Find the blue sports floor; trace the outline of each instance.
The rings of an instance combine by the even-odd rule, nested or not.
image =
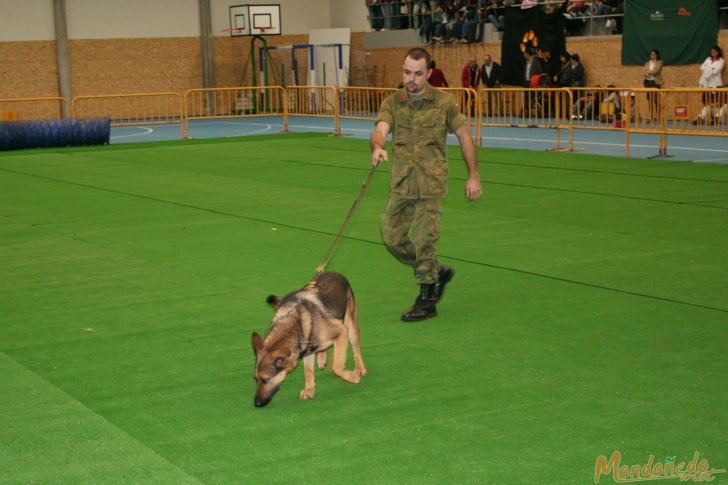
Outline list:
[[[280,133],[283,129],[282,117],[267,117],[197,120],[190,122],[190,134],[192,138],[228,137]],[[668,154],[676,161],[691,161],[709,163],[728,164],[728,139],[719,137],[687,136],[673,136],[668,138]],[[552,129],[506,128],[485,128],[482,146],[489,147],[542,150],[553,148],[556,144],[556,131]],[[625,133],[620,131],[574,130],[575,147],[579,152],[625,157]],[[176,124],[164,125],[112,127],[111,140],[112,144],[152,141],[175,140],[180,138],[180,127]],[[291,116],[289,120],[289,132],[334,132],[334,120],[327,118]],[[646,158],[658,154],[659,136],[650,134],[631,134],[630,158]],[[342,119],[342,132],[345,137],[368,138],[374,124],[369,120]],[[568,133],[562,129],[561,138],[562,147],[567,142]],[[451,134],[450,143],[457,144],[456,138]]]

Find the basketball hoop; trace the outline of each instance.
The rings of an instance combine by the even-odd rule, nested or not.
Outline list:
[[[271,29],[268,27],[260,27],[258,30],[260,31],[260,35],[266,35],[266,33]]]

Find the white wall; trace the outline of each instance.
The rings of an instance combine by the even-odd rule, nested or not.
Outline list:
[[[199,37],[199,17],[198,0],[66,0],[68,36],[73,39],[180,37]],[[282,34],[308,34],[310,30],[330,28],[350,28],[352,32],[370,31],[366,17],[367,11],[364,0],[211,0],[212,31],[214,36],[229,36],[229,6],[244,4],[278,4],[281,8]],[[54,40],[55,36],[53,8],[53,0],[0,0],[0,41]]]
[[[370,32],[371,28],[367,18],[369,12],[364,0],[330,0],[331,23],[330,28],[348,28],[353,32]]]
[[[55,35],[53,5],[53,0],[0,0],[0,41],[55,40]]]
[[[70,39],[143,38],[172,37],[196,37],[200,35],[198,0],[66,0],[68,35]]]

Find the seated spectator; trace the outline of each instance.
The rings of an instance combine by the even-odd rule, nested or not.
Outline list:
[[[413,27],[420,30],[426,16],[431,16],[431,12],[430,1],[422,0],[418,0],[414,2],[412,11],[413,15]],[[424,12],[426,7],[429,13]]]
[[[565,27],[567,35],[580,35],[589,12],[589,2],[580,0],[571,0],[567,6],[564,13],[565,21]]]
[[[433,14],[433,40],[440,42],[444,42],[447,34],[446,29],[447,17],[440,2],[435,6],[435,10]]]
[[[597,119],[599,114],[598,110],[604,93],[601,90],[599,85],[595,85],[595,90],[590,90],[583,93],[575,102],[573,106],[573,110],[572,119],[586,120]]]
[[[505,15],[503,3],[499,0],[488,0],[488,3],[485,9],[485,14],[488,19],[493,26],[499,31],[503,31],[505,23]]]
[[[421,20],[421,24],[419,30],[419,35],[422,42],[427,45],[432,43],[433,31],[433,22],[432,18],[431,9],[429,5],[424,6],[423,14]]]
[[[463,30],[463,42],[473,43],[476,39],[477,29],[477,21],[475,8],[469,5],[465,10]]]
[[[620,118],[620,116],[622,109],[622,96],[614,89],[615,85],[609,85],[607,95],[602,102],[600,108],[600,121],[608,123]]]
[[[381,31],[384,27],[384,21],[382,9],[380,3],[375,0],[366,0],[366,4],[369,10],[369,20],[371,28],[375,31]]]
[[[448,24],[452,40],[459,42],[463,40],[464,30],[464,23],[461,16],[460,12],[455,12],[453,20]]]

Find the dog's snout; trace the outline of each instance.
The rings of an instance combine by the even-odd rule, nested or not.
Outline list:
[[[270,401],[271,400],[265,400],[258,398],[257,397],[254,401],[254,403],[255,407],[259,407],[258,408],[266,406]]]

